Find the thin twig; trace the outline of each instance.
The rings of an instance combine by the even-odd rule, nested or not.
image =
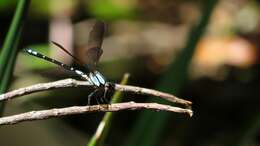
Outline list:
[[[169,101],[176,103],[182,104],[186,106],[191,106],[192,102],[179,98],[171,94],[166,93],[159,91],[151,89],[145,88],[134,86],[128,85],[124,85],[116,84],[115,86],[115,90],[121,91],[123,92],[127,92],[143,95],[148,95],[162,98]]]
[[[0,95],[0,101],[7,100],[20,96],[25,95],[36,92],[52,89],[68,87],[86,86],[93,87],[86,81],[80,81],[73,79],[66,79],[62,80],[48,83],[43,83],[37,84],[30,86],[11,91],[4,94]],[[154,96],[159,97],[172,102],[182,104],[186,106],[190,106],[192,103],[192,102],[185,100],[179,98],[173,95],[155,90],[139,87],[126,85],[114,84],[114,89],[120,91],[124,92],[128,92],[137,94]]]
[[[41,120],[50,118],[54,117],[58,117],[68,115],[69,115],[98,112],[113,112],[123,110],[133,110],[146,109],[150,109],[158,111],[166,111],[180,113],[189,114],[187,115],[192,116],[192,111],[189,109],[184,109],[167,105],[160,104],[156,103],[140,103],[130,102],[126,102],[124,103],[120,103],[103,105],[83,106],[77,106],[62,108],[48,109],[50,110],[33,111],[29,112],[6,117],[0,118],[0,125],[9,125],[14,124],[25,121]]]

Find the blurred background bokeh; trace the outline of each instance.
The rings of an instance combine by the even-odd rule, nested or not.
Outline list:
[[[76,66],[71,57],[65,54],[50,43],[50,41],[58,42],[80,59],[84,57],[81,52],[85,49],[89,31],[94,19],[100,19],[106,21],[108,25],[103,44],[104,51],[97,69],[104,74],[108,81],[119,82],[124,73],[130,73],[129,84],[168,92],[193,102],[194,117],[190,118],[183,115],[161,112],[139,111],[130,111],[118,112],[113,120],[105,145],[148,146],[167,146],[171,145],[178,146],[211,146],[234,145],[253,146],[260,145],[260,93],[259,60],[260,36],[260,0],[254,0],[116,0],[47,0],[41,1],[31,0],[29,11],[21,36],[19,46],[20,53],[18,54],[12,79],[8,90],[15,89],[38,83],[54,81],[67,78],[78,78],[59,67],[26,54],[22,50],[29,47],[69,65]],[[5,146],[9,145],[16,146],[34,145],[43,146],[59,146],[86,145],[102,118],[103,113],[88,114],[71,116],[40,121],[26,122],[11,126],[0,126],[0,145]],[[68,88],[37,93],[21,97],[7,102],[4,109],[4,116],[28,111],[87,104],[87,95],[92,91],[84,88]],[[2,46],[15,11],[17,0],[0,0],[0,45]],[[124,94],[124,101],[149,102],[149,101],[166,102],[150,97],[143,97]],[[91,104],[96,104],[94,99]]]

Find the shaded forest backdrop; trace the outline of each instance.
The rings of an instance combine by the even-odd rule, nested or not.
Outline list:
[[[131,73],[127,84],[150,88],[170,93],[193,102],[194,117],[190,118],[177,114],[162,112],[140,111],[126,111],[115,113],[108,135],[103,145],[150,146],[164,146],[168,145],[181,146],[202,146],[235,145],[252,146],[260,144],[260,116],[258,104],[259,100],[259,76],[260,20],[260,0],[254,0],[166,0],[162,1],[158,0],[68,0],[62,1],[58,0],[32,1],[0,0],[0,92],[3,93],[10,90],[42,82],[48,82],[71,77],[78,78],[59,67],[25,54],[22,50],[29,47],[70,65],[76,65],[72,58],[54,47],[48,42],[55,41],[61,44],[78,58],[82,57],[81,52],[88,37],[90,26],[93,19],[100,19],[108,22],[108,27],[103,44],[104,52],[97,69],[104,74],[108,81],[119,83],[125,73]],[[21,123],[16,125],[0,127],[0,145],[22,146],[27,145],[42,145],[56,146],[87,145],[102,118],[105,113],[93,113],[46,120]],[[2,116],[10,115],[27,111],[88,104],[86,98],[91,91],[84,88],[69,88],[36,93],[0,104]],[[147,102],[152,101],[162,103],[166,102],[152,97],[136,98],[136,95],[124,94],[123,101]],[[16,21],[17,27],[10,30],[13,17],[19,6],[18,2],[25,3],[23,10],[21,19]],[[4,53],[5,48],[16,51]]]

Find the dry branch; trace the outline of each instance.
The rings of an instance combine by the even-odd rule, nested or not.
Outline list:
[[[130,102],[126,102],[124,103],[111,104],[103,105],[83,106],[77,106],[62,108],[48,109],[50,110],[33,111],[29,112],[6,117],[0,118],[0,125],[9,125],[14,124],[25,121],[41,120],[50,118],[54,117],[58,117],[68,115],[81,114],[85,113],[100,112],[113,112],[121,110],[131,110],[146,109],[150,109],[158,111],[166,111],[180,113],[189,114],[187,115],[192,116],[192,111],[189,109],[184,109],[167,105],[160,104],[154,103],[140,103]]]
[[[66,79],[62,80],[48,83],[43,83],[37,84],[30,86],[11,91],[4,94],[0,95],[0,101],[7,100],[20,96],[36,92],[52,89],[68,87],[86,86],[93,87],[86,81],[80,81],[73,79]],[[192,103],[192,102],[185,100],[179,98],[173,95],[150,89],[140,87],[132,86],[127,85],[113,84],[115,90],[116,90],[124,92],[128,92],[137,94],[154,96],[159,97],[172,102],[182,104],[186,106],[190,106]]]

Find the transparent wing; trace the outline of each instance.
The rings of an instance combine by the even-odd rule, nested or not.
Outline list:
[[[105,29],[105,23],[101,21],[97,21],[94,25],[91,31],[90,30],[89,38],[87,46],[86,57],[85,62],[87,65],[89,69],[94,70],[98,61],[99,61],[100,56],[102,55],[103,51],[101,48],[103,40]]]
[[[73,58],[79,65],[84,66],[84,63],[79,59],[74,56],[67,50],[61,45],[59,43],[52,41],[50,42],[52,43],[60,49],[62,50],[67,54]]]

